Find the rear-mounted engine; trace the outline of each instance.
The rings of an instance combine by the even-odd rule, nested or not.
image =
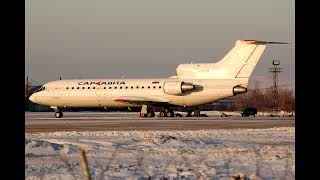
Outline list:
[[[247,88],[243,87],[238,85],[238,86],[233,87],[233,94],[235,95],[243,93],[246,93],[247,92]]]
[[[166,94],[175,95],[180,95],[184,93],[184,92],[191,91],[195,89],[195,85],[191,84],[193,83],[188,83],[181,81],[169,81],[164,83],[163,89]]]

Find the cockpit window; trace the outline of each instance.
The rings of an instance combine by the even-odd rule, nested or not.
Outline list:
[[[43,85],[38,91],[38,92],[41,91],[45,90],[45,87]]]

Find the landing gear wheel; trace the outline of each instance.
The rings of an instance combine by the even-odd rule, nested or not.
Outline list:
[[[167,117],[174,117],[174,115],[173,111],[168,111],[167,113]]]
[[[167,117],[167,112],[165,111],[160,111],[159,116],[162,117]]]
[[[147,117],[155,117],[155,113],[153,112],[148,112],[147,115]]]
[[[147,114],[144,114],[140,112],[139,118],[140,117],[147,117]]]
[[[165,108],[164,112],[165,111],[167,115],[167,117],[174,117],[174,112],[169,108]]]
[[[57,111],[56,113],[55,111],[55,117],[58,118],[62,118],[63,117],[63,113],[61,111]]]

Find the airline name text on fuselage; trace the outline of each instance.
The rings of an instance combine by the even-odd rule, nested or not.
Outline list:
[[[125,85],[125,82],[123,81],[119,82],[121,81],[107,81],[109,82],[103,81],[99,81],[97,82],[78,82],[78,85]]]

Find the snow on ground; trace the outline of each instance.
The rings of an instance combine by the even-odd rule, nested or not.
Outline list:
[[[80,148],[85,150],[92,179],[172,179],[208,179],[227,179],[229,175],[243,174],[252,179],[291,179],[295,178],[295,127],[283,127],[281,128],[259,129],[219,129],[191,131],[121,131],[87,132],[60,132],[26,133],[25,148],[25,169],[26,179],[85,179],[81,169],[79,152]]]

